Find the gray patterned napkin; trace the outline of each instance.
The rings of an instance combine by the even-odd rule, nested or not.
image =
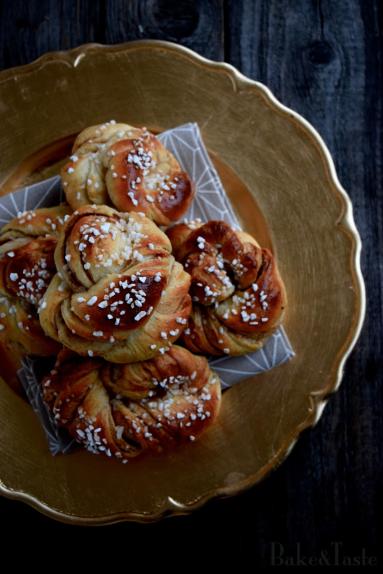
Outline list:
[[[239,224],[223,188],[222,184],[203,143],[198,126],[194,123],[189,123],[159,134],[159,139],[175,156],[183,168],[196,184],[196,196],[185,218],[190,220],[199,218],[203,221],[214,219],[224,220],[239,229]],[[239,357],[223,357],[210,359],[210,364],[220,376],[223,390],[250,376],[269,370],[285,362],[294,356],[294,352],[283,328],[279,328],[267,341],[261,350]],[[65,200],[59,177],[55,176],[39,183],[28,186],[0,199],[0,227],[21,212],[36,208],[56,205]],[[69,441],[61,437],[54,422],[49,417],[39,394],[37,362],[27,357],[19,376],[32,406],[38,414],[47,433],[52,453],[65,452]]]
[[[190,220],[199,218],[203,221],[220,218],[236,228],[241,228],[225,192],[217,172],[212,163],[202,140],[199,128],[196,123],[189,123],[160,134],[159,138],[168,150],[173,153],[183,168],[189,175],[196,185],[196,196],[185,217]],[[210,360],[210,364],[220,376],[223,388],[229,387],[247,377],[270,369],[289,360],[294,354],[290,343],[282,326],[268,339],[262,349],[241,357],[222,357]]]
[[[45,374],[53,368],[54,360],[50,359],[34,359],[26,356],[23,360],[23,368],[18,372],[18,376],[26,393],[27,398],[38,417],[41,423],[46,435],[50,452],[54,455],[61,453],[65,454],[69,452],[76,446],[76,442],[70,436],[65,429],[58,427],[53,415],[47,407],[42,396],[40,382]]]

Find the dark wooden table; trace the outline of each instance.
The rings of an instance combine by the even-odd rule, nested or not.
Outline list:
[[[332,397],[317,427],[304,433],[287,461],[261,484],[236,498],[212,502],[193,515],[147,526],[126,523],[97,529],[68,526],[54,522],[21,503],[0,499],[3,550],[8,539],[22,540],[25,546],[36,528],[43,532],[44,548],[65,538],[65,547],[71,546],[69,540],[92,541],[93,555],[100,542],[114,552],[120,549],[126,554],[128,568],[132,554],[139,554],[144,544],[163,564],[174,565],[175,553],[182,551],[187,561],[194,562],[193,549],[201,557],[201,548],[210,551],[212,557],[234,555],[239,563],[250,559],[249,568],[271,565],[273,549],[296,562],[300,551],[302,560],[334,560],[337,547],[340,560],[345,559],[377,562],[381,556],[383,452],[382,348],[383,210],[382,194],[383,170],[382,100],[383,96],[382,3],[377,0],[174,0],[77,0],[0,0],[0,69],[27,63],[47,51],[70,48],[86,42],[114,43],[143,38],[165,39],[183,44],[212,59],[229,61],[247,75],[268,85],[280,100],[304,116],[319,130],[333,155],[340,180],[352,198],[356,221],[363,240],[363,270],[367,285],[367,316],[361,337],[346,367],[343,383],[338,393]]]

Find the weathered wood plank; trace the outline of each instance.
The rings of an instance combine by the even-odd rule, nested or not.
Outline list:
[[[261,1],[234,0],[227,2],[226,25],[226,57],[246,74],[268,85],[280,100],[300,113],[318,129],[333,155],[340,179],[353,200],[356,220],[364,244],[363,269],[368,282],[368,307],[367,318],[361,339],[347,366],[343,384],[338,394],[332,398],[318,427],[300,441],[294,454],[265,488],[266,494],[257,488],[251,497],[251,507],[260,507],[259,526],[267,529],[265,514],[278,485],[284,492],[281,502],[291,501],[286,514],[285,530],[280,533],[282,542],[293,548],[298,538],[306,554],[339,540],[354,547],[354,553],[363,546],[376,549],[378,541],[377,506],[383,468],[382,450],[376,447],[376,437],[382,436],[382,340],[383,309],[382,302],[383,267],[381,261],[383,218],[382,186],[383,166],[382,139],[382,53],[381,2],[352,0],[345,2],[295,0]]]
[[[197,51],[208,58],[217,59],[223,59],[224,46],[223,29],[223,4],[221,0],[199,0],[192,2],[188,0],[179,0],[175,2],[156,0],[136,0],[128,2],[121,2],[121,0],[109,0],[106,4],[106,42],[114,43],[124,41],[125,38],[134,39],[148,38],[166,40],[182,44]]]
[[[0,69],[27,63],[33,60],[45,52],[71,48],[87,42],[107,43],[119,43],[136,39],[153,38],[177,42],[185,45],[210,58],[223,59],[223,4],[221,0],[199,0],[195,2],[180,0],[170,3],[162,0],[80,0],[76,2],[72,0],[44,0],[33,2],[26,0],[19,0],[12,2],[0,2]]]
[[[14,2],[1,2],[0,7],[0,37],[1,41],[0,60],[0,69],[28,63],[48,51],[65,50],[87,42],[104,42],[104,1],[98,2],[92,2],[87,0],[76,2],[69,0],[42,0],[38,2],[30,2],[26,0],[18,0]]]

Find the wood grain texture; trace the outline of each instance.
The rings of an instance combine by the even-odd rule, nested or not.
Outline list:
[[[382,199],[382,68],[381,3],[353,0],[346,3],[326,1],[314,2],[303,0],[271,2],[250,2],[233,0],[227,4],[230,13],[226,57],[246,74],[268,85],[280,100],[300,113],[316,127],[332,153],[340,180],[353,201],[355,218],[363,243],[362,269],[367,282],[367,316],[361,338],[347,365],[343,384],[339,392],[331,399],[317,428],[300,441],[293,456],[281,470],[287,497],[293,501],[288,511],[288,520],[283,538],[292,549],[297,538],[309,554],[319,547],[330,548],[331,541],[346,540],[354,550],[364,545],[377,548],[379,527],[377,509],[381,503],[383,460],[378,437],[383,437],[381,388],[383,363],[382,354],[382,232],[383,226]],[[301,462],[294,464],[294,456],[299,457]]]
[[[226,59],[247,75],[268,85],[280,100],[300,113],[318,129],[332,153],[341,182],[352,198],[356,221],[363,240],[363,270],[367,283],[367,317],[360,341],[348,362],[342,387],[330,400],[318,425],[303,435],[287,461],[263,483],[234,499],[214,502],[192,516],[143,527],[127,523],[95,530],[81,529],[81,534],[96,544],[103,539],[129,540],[131,545],[149,544],[153,555],[161,553],[170,538],[173,551],[182,551],[187,539],[214,540],[222,559],[234,554],[239,564],[250,560],[253,567],[270,565],[272,541],[282,543],[286,554],[296,554],[298,542],[303,555],[319,556],[322,551],[332,554],[334,542],[342,543],[342,553],[358,556],[364,547],[367,554],[381,557],[383,457],[382,372],[383,197],[382,106],[383,97],[382,60],[382,3],[377,0],[349,0],[345,2],[330,0],[247,0],[167,1],[142,0],[122,1],[17,0],[0,3],[0,68],[27,63],[48,50],[66,49],[85,42],[115,43],[140,38],[159,38],[179,42],[212,59]],[[75,539],[80,529],[54,523],[21,504],[0,499],[0,516],[9,523],[8,536],[13,537],[38,525],[53,537],[63,535]]]
[[[219,0],[179,0],[175,3],[164,0],[66,0],[17,0],[13,2],[2,0],[0,4],[0,36],[1,40],[0,61],[0,69],[27,63],[48,51],[66,50],[88,42],[112,44],[145,38],[161,39],[181,43],[199,52],[209,58],[222,60],[224,53],[223,22],[223,3]]]

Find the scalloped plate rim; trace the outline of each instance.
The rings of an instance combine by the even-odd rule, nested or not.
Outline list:
[[[113,52],[128,51],[135,48],[172,50],[187,57],[194,63],[198,63],[219,72],[225,72],[233,83],[236,91],[240,88],[249,89],[257,89],[274,109],[296,121],[317,146],[320,152],[332,184],[331,188],[337,193],[342,202],[342,214],[334,224],[348,232],[351,242],[351,269],[357,298],[359,297],[359,309],[356,309],[354,322],[344,343],[344,349],[334,366],[335,373],[330,373],[328,386],[317,396],[309,395],[309,406],[307,416],[297,427],[271,459],[257,472],[230,486],[223,486],[201,495],[189,504],[182,504],[168,496],[161,507],[157,512],[144,514],[127,511],[107,515],[91,517],[70,515],[57,510],[25,492],[12,490],[0,481],[0,493],[8,498],[24,502],[49,517],[65,523],[87,525],[100,525],[113,524],[123,521],[130,521],[147,523],[157,521],[165,517],[187,515],[214,499],[236,495],[255,485],[271,471],[276,469],[290,453],[302,431],[312,427],[318,422],[328,401],[329,396],[338,390],[343,376],[344,366],[361,332],[366,310],[365,286],[361,270],[360,261],[362,243],[354,221],[352,203],[347,193],[339,181],[332,157],[323,139],[314,127],[298,113],[281,103],[274,95],[269,88],[260,82],[250,79],[230,64],[205,58],[187,47],[161,40],[148,40],[144,39],[112,45],[105,45],[97,43],[87,43],[71,49],[49,52],[42,55],[32,62],[22,66],[16,66],[0,72],[0,83],[14,76],[33,72],[50,62],[71,62],[76,68],[80,56],[94,50],[103,50]]]

